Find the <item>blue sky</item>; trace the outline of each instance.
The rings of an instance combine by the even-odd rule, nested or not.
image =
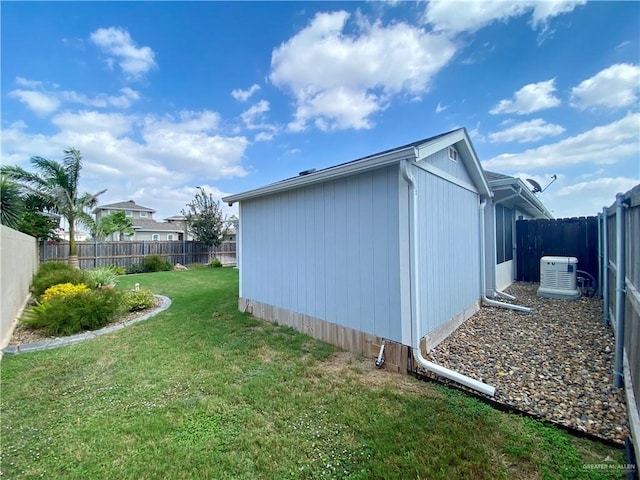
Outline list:
[[[303,170],[330,166],[465,126],[485,169],[536,180],[544,187],[555,173],[559,179],[539,197],[556,217],[593,215],[614,201],[616,193],[640,183],[640,32],[640,2],[525,1],[515,2],[235,2],[112,2],[1,2],[1,147],[2,163],[26,166],[33,155],[61,160],[63,149],[72,145],[83,153],[82,191],[96,192],[107,187],[100,204],[131,200],[157,210],[156,220],[179,214],[201,186],[218,198],[293,176]]]

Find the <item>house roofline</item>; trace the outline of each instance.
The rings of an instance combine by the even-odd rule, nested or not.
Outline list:
[[[458,148],[463,147],[463,160],[468,168],[474,182],[478,188],[481,195],[491,197],[492,193],[477,156],[465,129],[461,128],[456,130],[435,136],[424,140],[349,162],[337,165],[315,172],[295,177],[252,190],[221,198],[224,202],[230,205],[236,202],[315,184],[371,170],[398,163],[403,160],[417,161],[430,155],[448,146],[454,145]]]
[[[538,198],[520,178],[514,177],[508,177],[489,181],[489,184],[494,191],[510,189],[517,193],[517,198],[535,210],[543,217],[547,219],[552,219],[553,216]],[[501,203],[501,200],[496,200],[496,203]]]

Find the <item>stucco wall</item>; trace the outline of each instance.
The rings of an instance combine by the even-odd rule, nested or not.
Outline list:
[[[1,297],[0,340],[0,348],[4,347],[8,341],[13,327],[13,323],[29,296],[29,289],[33,275],[38,267],[38,261],[37,242],[35,238],[12,229],[1,224],[0,237],[0,293]]]

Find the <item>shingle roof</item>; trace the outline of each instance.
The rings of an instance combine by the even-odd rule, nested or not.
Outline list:
[[[151,219],[134,219],[133,226],[134,230],[139,231],[159,231],[180,232],[180,233],[184,232],[184,228],[180,224],[165,222],[157,222]]]
[[[120,210],[141,211],[155,213],[155,210],[144,206],[138,205],[132,200],[121,202],[97,206],[94,211],[104,209],[116,209]]]
[[[513,179],[514,177],[502,174],[495,172],[490,172],[492,171],[485,170],[485,174],[489,182],[493,180],[508,179]]]

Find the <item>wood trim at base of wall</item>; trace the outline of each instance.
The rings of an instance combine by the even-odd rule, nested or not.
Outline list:
[[[427,354],[450,335],[461,325],[468,319],[480,310],[480,301],[476,301],[464,310],[447,321],[425,336],[421,343],[421,347]]]
[[[404,374],[407,374],[407,362],[409,346],[350,328],[309,316],[252,300],[240,297],[238,307],[240,311],[249,313],[258,318],[274,323],[290,326],[298,331],[347,351],[373,359],[377,358],[382,341],[385,345],[384,356],[384,368]]]

